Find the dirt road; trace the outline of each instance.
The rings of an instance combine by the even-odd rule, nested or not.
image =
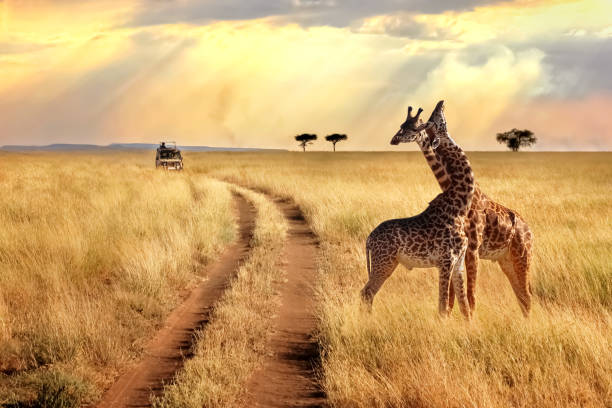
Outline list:
[[[219,259],[208,268],[207,279],[192,291],[186,300],[170,314],[164,325],[147,346],[142,360],[135,366],[120,376],[104,396],[98,407],[102,408],[113,407],[141,407],[150,406],[150,396],[159,394],[162,390],[163,383],[171,380],[176,372],[183,364],[184,360],[189,354],[193,339],[193,333],[207,324],[213,307],[222,294],[249,251],[249,243],[254,230],[255,208],[241,196],[234,194],[239,220],[239,238],[235,243],[225,250]]]
[[[267,358],[263,367],[254,373],[248,385],[248,394],[245,406],[276,407],[315,407],[324,405],[325,397],[317,383],[313,367],[319,355],[316,342],[313,336],[316,328],[314,287],[317,271],[316,266],[317,240],[299,208],[291,202],[277,199],[276,203],[288,222],[287,240],[285,247],[286,282],[280,283],[278,288],[281,300],[281,305],[274,322],[275,330],[270,339],[271,356]]]

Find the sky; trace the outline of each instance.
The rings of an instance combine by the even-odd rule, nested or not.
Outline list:
[[[426,117],[441,98],[445,100],[449,132],[465,150],[502,150],[494,135],[515,128],[532,129],[539,141],[532,150],[612,150],[612,0],[409,0],[121,0],[0,0],[0,144],[94,143],[101,144],[175,140],[181,145],[299,149],[292,136],[306,132],[320,135],[313,149],[330,150],[332,146],[323,140],[328,133],[346,133],[350,139],[337,145],[339,150],[398,150],[388,143],[405,118],[407,106],[422,107]]]

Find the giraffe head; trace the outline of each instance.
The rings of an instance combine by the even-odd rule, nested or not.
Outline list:
[[[393,145],[397,145],[401,143],[407,143],[415,141],[420,134],[426,127],[422,122],[419,117],[423,110],[422,108],[419,108],[417,114],[414,116],[411,115],[412,110],[412,106],[409,106],[406,120],[401,124],[400,128],[396,134],[395,134],[390,143]]]
[[[444,101],[442,100],[437,103],[437,104],[429,118],[428,123],[432,125],[429,126],[432,127],[435,134],[442,133],[446,133],[447,129],[446,125],[446,121],[444,113]]]
[[[411,116],[412,107],[408,107],[408,116],[405,122],[401,125],[400,129],[391,140],[391,145],[397,145],[400,143],[409,143],[417,140],[421,143],[429,143],[430,147],[436,149],[440,142],[438,131],[446,129],[446,123],[443,112],[444,106],[444,101],[439,101],[427,122],[423,123],[419,116],[422,111],[420,107],[416,116]],[[428,137],[426,131],[432,131],[434,137]]]

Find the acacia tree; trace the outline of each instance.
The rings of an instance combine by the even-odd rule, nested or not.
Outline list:
[[[345,134],[339,134],[335,133],[325,137],[325,139],[333,144],[333,150],[335,153],[335,145],[340,141],[347,140],[349,137]]]
[[[513,151],[518,151],[520,147],[529,147],[537,142],[537,139],[531,131],[526,129],[520,130],[515,128],[510,131],[505,132],[497,134],[496,139],[499,143],[504,143]]]
[[[295,136],[295,140],[301,143],[298,145],[302,147],[304,152],[305,152],[306,145],[314,143],[312,142],[317,139],[317,135],[315,134],[309,134],[305,133]]]

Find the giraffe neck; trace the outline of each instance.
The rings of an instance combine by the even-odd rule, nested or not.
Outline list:
[[[443,191],[446,191],[450,185],[450,179],[444,167],[431,146],[431,141],[434,139],[435,135],[428,129],[427,133],[416,140],[430,168],[434,174],[438,183]]]
[[[475,188],[474,178],[469,160],[463,151],[454,141],[447,132],[446,123],[443,116],[439,115],[434,121],[436,128],[427,130],[429,138],[438,137],[440,141],[435,153],[444,168],[449,181],[447,190],[443,188],[447,201],[452,204],[452,215],[466,215],[471,203]]]

